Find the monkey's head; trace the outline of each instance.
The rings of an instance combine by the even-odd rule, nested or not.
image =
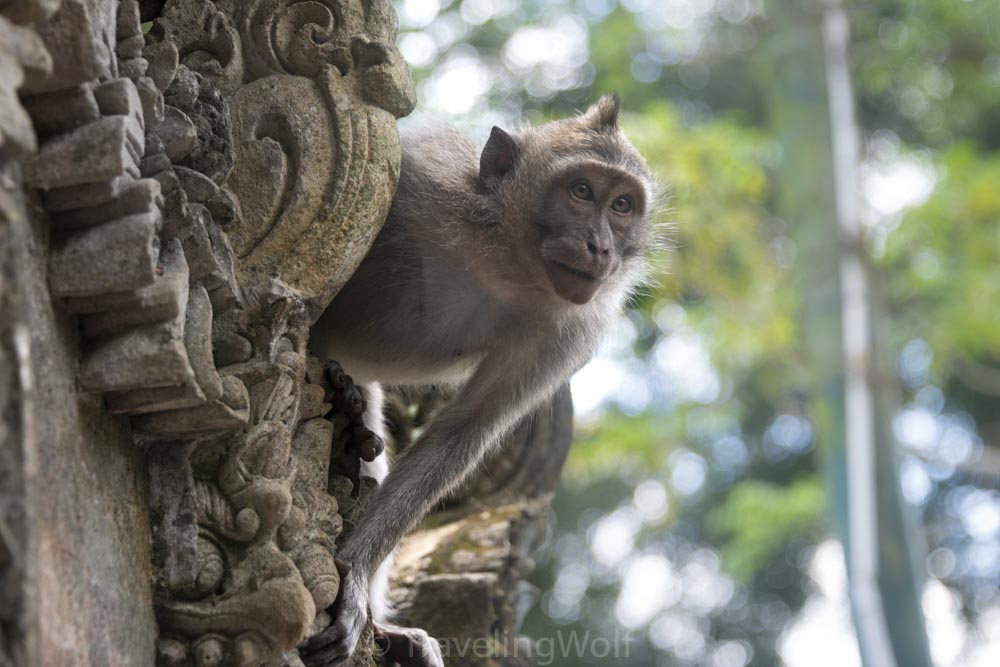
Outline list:
[[[589,303],[600,290],[632,286],[637,279],[650,237],[649,212],[654,200],[654,182],[643,159],[622,132],[619,123],[619,102],[616,96],[605,96],[580,116],[510,133],[494,126],[480,159],[479,185],[484,194],[495,198],[503,214],[499,217],[515,252],[529,260],[520,267],[531,275],[524,278],[541,284],[564,301],[578,305]]]

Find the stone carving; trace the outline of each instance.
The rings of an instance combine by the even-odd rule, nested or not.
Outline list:
[[[399,151],[395,120],[413,107],[411,77],[394,45],[395,17],[388,2],[236,1],[176,0],[165,5],[131,0],[65,0],[56,7],[22,1],[6,12],[39,22],[37,32],[0,18],[0,64],[29,72],[0,78],[0,148],[23,158],[24,179],[52,221],[49,289],[77,319],[85,341],[77,380],[81,389],[102,394],[108,411],[130,415],[134,436],[147,455],[157,571],[155,605],[161,633],[157,660],[164,665],[296,664],[295,649],[336,598],[340,576],[332,558],[345,513],[356,502],[361,483],[331,470],[331,454],[350,459],[351,416],[332,414],[320,364],[306,353],[308,325],[350,275],[384,220],[398,173]],[[156,17],[151,32],[143,36],[139,20]]]
[[[185,80],[204,79],[216,87],[229,104],[234,166],[223,184],[235,197],[242,220],[228,231],[238,262],[237,270],[242,279],[256,281],[276,274],[304,299],[312,316],[317,316],[348,277],[365,252],[386,215],[398,175],[399,148],[395,120],[413,107],[414,95],[408,70],[395,46],[395,17],[387,0],[284,0],[222,1],[195,0],[167,4],[163,16],[155,22],[153,34],[180,53]],[[199,143],[204,145],[205,126],[198,126]],[[171,123],[186,126],[183,112]],[[316,224],[325,220],[338,220],[338,225]]]
[[[0,4],[0,218],[24,221],[29,211],[49,224],[48,289],[81,334],[77,387],[101,398],[106,412],[126,416],[147,464],[155,578],[153,602],[160,633],[156,660],[163,665],[301,665],[297,647],[328,626],[341,578],[334,560],[337,538],[354,522],[373,484],[360,476],[360,462],[382,447],[362,426],[357,404],[306,350],[309,326],[359,263],[388,211],[400,167],[396,120],[414,106],[413,80],[394,45],[396,18],[386,0],[12,0]],[[448,530],[412,538],[448,555],[429,563],[427,550],[404,548],[397,596],[408,617],[439,632],[476,633],[516,629],[525,592],[520,582],[568,441],[568,405],[563,395],[558,410],[519,431],[508,456],[473,487],[494,509],[452,503]],[[18,480],[24,478],[31,449],[26,437],[21,447],[0,449],[0,665],[34,663],[24,649],[22,581],[30,568],[24,526],[29,519]],[[24,360],[23,296],[18,291],[20,227],[0,225],[0,410],[15,416],[31,385]],[[459,628],[427,615],[434,595],[444,590],[474,606],[489,598],[490,609]],[[375,665],[370,633],[351,664]],[[28,432],[23,420],[5,418],[3,427],[16,438]],[[482,559],[458,553],[470,539],[483,542]],[[424,586],[418,570],[434,575]]]

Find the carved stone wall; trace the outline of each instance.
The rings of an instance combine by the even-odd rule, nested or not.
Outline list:
[[[0,3],[0,491],[0,665],[300,665],[296,646],[331,622],[325,612],[337,595],[336,540],[366,498],[352,416],[338,411],[320,362],[307,354],[308,327],[354,270],[385,219],[399,172],[397,120],[415,104],[412,79],[395,46],[395,14],[385,0],[10,0]],[[526,595],[521,583],[568,440],[568,398],[559,410],[523,429],[486,490],[491,510],[453,510],[447,520],[458,527],[487,511],[490,529],[479,533],[492,556],[481,561],[452,555],[431,565],[419,556],[403,558],[397,598],[410,618],[454,635],[516,629]],[[460,627],[437,623],[423,612],[434,602],[421,571],[490,605],[481,623]],[[524,461],[545,462],[541,482],[516,474]],[[370,637],[353,664],[375,664]]]

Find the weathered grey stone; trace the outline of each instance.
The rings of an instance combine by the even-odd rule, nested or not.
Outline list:
[[[164,110],[164,117],[162,121],[155,129],[155,134],[162,140],[166,153],[172,162],[176,162],[186,155],[194,148],[197,137],[197,132],[194,125],[184,112],[172,106],[167,105]]]
[[[34,417],[44,409],[44,402],[35,392],[33,373],[37,353],[31,335],[31,259],[29,253],[30,223],[14,174],[14,164],[8,160],[0,165],[0,257],[0,412],[3,416],[0,454],[0,547],[0,623],[4,629],[0,645],[0,664],[12,665],[38,659],[30,637],[31,629],[23,620],[30,613],[31,589],[34,585],[30,539],[32,527],[27,519],[30,506],[28,464],[36,456],[40,445]],[[0,156],[6,151],[0,140]]]
[[[142,55],[148,60],[150,67],[148,73],[155,83],[160,92],[167,90],[173,80],[178,68],[178,53],[176,45],[169,41],[163,41],[150,44],[145,47]]]
[[[180,314],[171,321],[140,326],[96,345],[84,358],[81,364],[79,379],[81,387],[89,391],[122,391],[143,388],[171,386],[194,383],[194,374],[188,362],[183,339],[184,314]]]
[[[163,98],[150,77],[141,77],[135,81],[140,98],[142,102],[144,119],[147,131],[151,131],[161,123],[164,117],[164,103]]]
[[[53,67],[52,59],[44,43],[36,32],[29,27],[17,25],[11,22],[10,17],[0,15],[0,50],[13,58],[19,66],[23,73],[24,85],[22,89],[26,90],[30,88],[30,81],[46,78],[51,75]],[[12,77],[18,85],[23,81],[21,76],[16,75]]]
[[[166,245],[163,255],[162,275],[157,269],[157,277],[152,285],[124,292],[111,292],[89,297],[74,297],[64,300],[64,307],[67,312],[77,314],[91,314],[125,310],[158,310],[165,309],[173,317],[180,313],[188,287],[188,275],[187,266],[178,240],[172,239]]]
[[[79,321],[83,335],[87,338],[92,339],[102,338],[117,334],[142,324],[163,321],[176,316],[177,302],[167,302],[152,308],[142,309],[130,309],[118,311],[105,311],[97,314],[81,316]]]
[[[181,187],[184,189],[188,197],[189,202],[204,204],[221,193],[219,187],[210,179],[201,173],[185,167],[177,166],[174,170],[180,182]]]
[[[138,165],[139,158],[130,141],[126,143],[127,150],[131,158],[125,169],[125,174],[136,180],[141,177],[141,172]]]
[[[191,204],[189,208],[191,212],[191,226],[189,235],[183,241],[184,249],[188,262],[191,274],[190,278],[192,282],[200,281],[212,274],[220,273],[225,269],[219,262],[213,250],[211,241],[206,227],[211,224],[211,217],[203,206],[196,204]]]
[[[214,308],[219,309],[232,306],[238,302],[239,288],[235,272],[235,258],[227,236],[219,229],[218,225],[212,225],[207,228],[212,245],[213,254],[220,269],[209,276],[206,280],[206,285]]]
[[[116,20],[116,36],[119,41],[136,36],[141,36],[141,24],[139,7],[137,2],[130,0],[122,0],[118,5]]]
[[[1,10],[5,18],[16,23],[27,24],[45,20],[55,12],[59,5],[59,0],[5,0]]]
[[[142,116],[139,112],[141,106],[135,84],[132,80],[124,77],[120,77],[102,83],[93,88],[93,93],[103,115],[127,115],[137,116],[141,120]]]
[[[100,116],[100,110],[94,97],[91,84],[87,83],[67,89],[26,97],[21,101],[31,117],[36,129],[41,136],[64,132],[96,121]]]
[[[31,154],[36,148],[36,137],[30,119],[18,102],[15,91],[7,86],[14,82],[11,78],[0,82],[0,148],[16,155],[23,156]],[[4,77],[4,70],[11,68],[9,57],[4,54],[0,52],[0,77]]]
[[[48,20],[38,25],[38,32],[53,59],[53,72],[50,77],[33,79],[23,91],[27,94],[53,91],[71,87],[97,79],[107,72],[112,66],[112,37],[116,22],[108,15],[114,10],[115,3],[104,3],[99,0],[62,0],[59,10]]]
[[[250,405],[246,387],[234,376],[222,376],[223,395],[221,399],[210,404],[186,409],[169,411],[138,416],[133,421],[133,429],[143,437],[159,439],[166,438],[187,437],[223,431],[244,426],[249,418]]]
[[[124,419],[106,413],[98,398],[81,392],[76,381],[80,343],[73,324],[49,293],[44,265],[50,241],[45,221],[24,207],[26,200],[13,176],[13,161],[0,166],[0,345],[0,407],[4,432],[0,449],[0,553],[0,589],[12,582],[20,595],[12,598],[0,590],[0,664],[22,667],[57,665],[152,665],[157,628],[153,612],[151,542],[144,460]]]
[[[242,335],[220,330],[216,327],[213,331],[213,355],[215,363],[220,368],[249,361],[253,353],[253,346],[249,339]]]
[[[23,87],[26,72],[31,79],[43,78],[50,71],[51,63],[41,41],[33,30],[12,24],[0,15],[0,150],[5,150],[15,156],[26,156],[36,149],[36,138],[31,121],[18,101],[18,90]]]
[[[186,167],[176,166],[174,171],[178,178],[181,186],[185,191],[190,202],[203,204],[212,215],[213,219],[217,224],[224,225],[230,223],[236,215],[235,203],[232,196],[227,192],[223,190],[213,181],[202,173]]]
[[[109,181],[54,189],[42,192],[42,200],[45,208],[50,212],[58,212],[95,206],[106,203],[119,196],[123,189],[134,182],[134,177],[128,174],[124,174]]]
[[[159,182],[149,177],[127,183],[117,197],[106,203],[91,207],[52,213],[50,217],[52,222],[64,228],[75,228],[92,226],[129,215],[144,213],[152,213],[162,202]]]
[[[127,146],[129,139],[129,117],[121,115],[103,118],[55,137],[43,144],[38,153],[25,164],[25,181],[35,187],[47,189],[110,181],[126,172],[129,167],[137,168]]]
[[[82,296],[133,289],[154,283],[158,252],[156,231],[159,215],[158,211],[129,216],[75,233],[53,248],[50,257],[49,287],[56,296]]]
[[[144,177],[153,176],[169,169],[171,165],[169,158],[163,153],[155,153],[144,158],[140,164],[140,169],[141,173]]]
[[[218,193],[204,203],[206,207],[212,215],[216,223],[221,226],[228,225],[236,219],[237,213],[235,200],[229,192],[221,188]]]
[[[395,119],[387,112],[368,106],[362,114],[338,114],[332,123],[323,92],[306,79],[295,77],[265,77],[241,88],[230,100],[235,165],[224,185],[237,197],[242,223],[227,231],[239,261],[240,278],[254,281],[270,275],[279,275],[309,299],[311,313],[317,316],[351,273],[339,274],[339,266],[355,266],[365,253],[387,213],[398,174],[396,158],[386,161],[372,156],[397,155],[399,150]],[[316,225],[317,220],[354,220],[344,225]]]
[[[194,501],[195,486],[190,458],[197,442],[190,440],[172,442],[142,443],[148,462],[150,494],[150,515],[155,529],[153,549],[160,580],[168,585],[182,585],[197,578],[198,543],[198,527],[195,520]]]
[[[145,45],[145,39],[140,33],[123,39],[119,38],[116,45],[116,53],[120,59],[129,59],[139,57],[143,55],[143,49]]]
[[[416,622],[434,637],[490,637],[493,631],[494,615],[494,603],[500,583],[498,575],[493,573],[431,575],[418,580],[415,587],[413,604],[426,612],[435,609],[439,612],[436,616],[427,612]],[[448,601],[443,606],[440,601]]]
[[[67,306],[67,310],[85,313],[79,319],[85,337],[96,338],[122,332],[137,325],[173,319],[180,315],[188,288],[188,269],[178,240],[171,240],[164,249],[161,266],[157,267],[155,279],[152,284],[127,293],[113,293],[94,297],[73,299]]]
[[[146,389],[135,389],[118,392],[105,392],[104,397],[105,407],[110,412],[117,414],[145,414],[194,407],[205,403],[205,397],[196,383],[186,385]]]
[[[138,57],[119,61],[118,66],[120,75],[137,81],[145,76],[148,69],[148,63],[142,56]]]
[[[398,155],[393,114],[406,105],[409,77],[392,45],[395,23],[389,3],[292,3],[264,0],[248,8],[237,2],[101,0],[64,0],[63,12],[44,28],[57,43],[57,75],[35,91],[77,90],[63,95],[82,109],[53,110],[54,95],[39,108],[37,124],[56,136],[28,171],[56,224],[49,271],[53,295],[65,297],[66,310],[78,313],[87,351],[77,374],[81,389],[103,392],[107,411],[134,415],[133,431],[150,457],[151,516],[156,525],[156,600],[161,660],[202,667],[216,660],[239,666],[301,663],[294,648],[312,629],[321,630],[331,619],[317,610],[333,602],[341,583],[332,559],[343,524],[338,499],[330,494],[331,439],[348,426],[327,422],[323,387],[305,378],[307,322],[300,292],[318,304],[339,285],[330,267],[349,275],[380,222],[391,195]],[[79,154],[76,122],[108,123],[96,115],[124,118],[123,142],[106,141]],[[152,664],[150,652],[127,650],[119,654],[52,654],[46,664]],[[359,57],[350,70],[327,78],[332,53],[367,48],[381,58]],[[234,150],[229,108],[233,103],[248,133]],[[351,666],[374,666],[370,629]],[[338,229],[317,253],[310,253],[315,225]],[[239,247],[254,256],[238,262],[222,224],[243,234]],[[138,20],[163,10],[146,48]],[[251,156],[237,181],[228,179],[239,151]],[[108,636],[126,636],[129,625],[116,618]],[[221,378],[214,364],[230,362],[230,374]],[[140,597],[149,609],[151,590],[143,587]],[[239,202],[230,194],[235,181],[242,187]],[[243,225],[241,205],[256,216]],[[66,646],[87,646],[55,633]],[[354,477],[346,485],[370,490]],[[45,553],[59,555],[57,546],[45,544]],[[263,83],[274,78],[286,82],[273,88]],[[268,251],[286,255],[261,262]],[[7,67],[0,57],[0,88]],[[159,238],[166,243],[156,265]],[[136,533],[144,549],[150,536]]]
[[[142,104],[135,84],[131,79],[122,77],[104,83],[94,88],[94,94],[102,113],[106,115],[121,115],[126,117],[129,121],[126,126],[128,137],[138,157],[142,156],[145,150],[145,133]]]
[[[228,283],[216,288],[208,291],[212,305],[215,310],[222,310],[235,307],[239,304],[239,294]]]
[[[164,92],[165,102],[184,110],[193,110],[196,106],[201,87],[201,77],[185,65],[180,65],[176,68],[168,88]]]
[[[221,380],[213,362],[212,339],[212,308],[207,291],[202,285],[192,285],[189,293],[185,327],[185,343],[188,353],[188,359],[194,371],[197,383],[204,393],[206,400],[210,402],[220,399],[223,393]]]
[[[173,190],[165,193],[162,209],[164,214],[163,233],[167,238],[186,238],[190,233],[192,222],[192,215],[188,206],[186,195],[180,187],[172,170],[156,174],[155,178],[161,183],[161,188],[173,185]],[[172,181],[168,178],[166,176],[174,177]]]
[[[173,169],[169,169],[153,173],[154,178],[160,183],[161,191],[165,196],[171,195],[178,191],[182,194],[184,194],[183,199],[185,206],[187,202],[186,194],[180,189],[180,185],[176,174]]]

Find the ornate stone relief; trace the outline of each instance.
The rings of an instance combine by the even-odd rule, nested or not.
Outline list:
[[[414,106],[413,81],[394,44],[396,19],[388,0],[11,0],[0,4],[0,217],[44,215],[50,223],[49,290],[76,322],[82,338],[77,383],[82,390],[101,395],[106,410],[129,417],[135,440],[146,454],[156,573],[154,602],[160,633],[157,661],[163,665],[301,665],[296,646],[328,625],[341,578],[333,560],[337,539],[362,505],[371,484],[359,476],[359,415],[327,382],[322,365],[306,351],[309,325],[356,268],[386,216],[398,175],[399,151],[396,120]],[[562,395],[556,411],[521,430],[508,454],[474,488],[494,509],[458,509],[448,516],[453,545],[483,538],[481,560],[454,551],[447,540],[412,539],[450,554],[429,564],[426,551],[404,547],[397,597],[408,617],[436,632],[478,633],[518,626],[529,553],[538,540],[546,496],[555,483],[568,440],[568,400]],[[27,517],[16,482],[27,457],[24,447],[0,449],[0,652],[0,664],[28,664],[19,646],[20,581],[28,567],[22,543]],[[18,291],[6,288],[20,242],[16,226],[0,226],[0,405],[8,434],[18,437],[17,396],[30,390],[30,378],[10,371],[28,332],[17,329]],[[428,617],[441,586],[475,606],[488,598],[490,607],[461,629]],[[354,657],[354,665],[374,665],[371,641]]]
[[[155,559],[159,574],[155,595],[161,665],[298,664],[295,649],[336,596],[340,577],[332,559],[345,511],[355,503],[361,482],[330,471],[331,443],[343,451],[351,419],[333,414],[319,364],[306,353],[308,325],[352,272],[385,218],[398,174],[399,151],[395,120],[413,107],[411,77],[395,47],[395,17],[388,2],[238,1],[177,0],[162,7],[133,0],[64,0],[55,12],[23,13],[28,20],[47,19],[34,31],[2,22],[0,54],[38,72],[15,92],[0,87],[4,124],[2,137],[22,155],[34,149],[31,123],[42,138],[36,154],[24,161],[24,177],[52,222],[49,289],[78,320],[85,343],[77,381],[83,390],[102,393],[108,411],[130,415],[136,441],[147,451]],[[148,36],[139,27],[143,12],[159,13]],[[55,65],[48,77],[45,44]]]

